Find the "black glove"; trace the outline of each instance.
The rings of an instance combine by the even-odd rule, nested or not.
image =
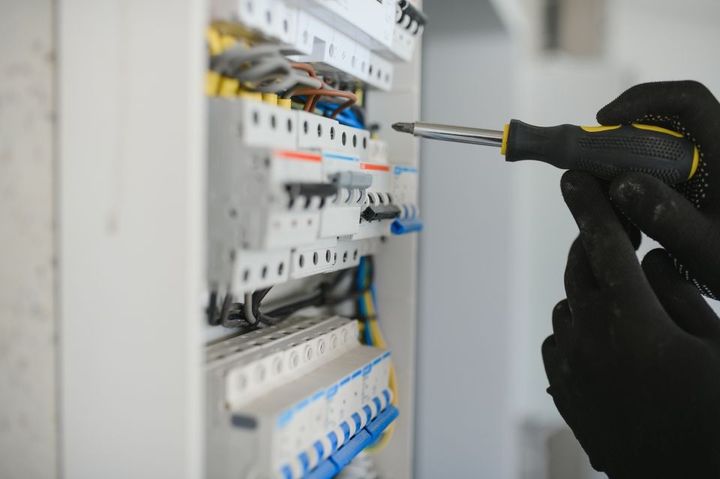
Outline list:
[[[597,119],[601,124],[610,124],[639,122],[658,125],[682,132],[699,147],[701,155],[698,170],[692,179],[673,188],[652,177],[637,173],[628,173],[616,178],[610,189],[610,198],[628,218],[647,235],[661,243],[673,257],[679,270],[708,296],[714,298],[720,297],[720,199],[720,104],[703,84],[692,81],[679,81],[642,84],[632,87],[598,112]]]
[[[566,300],[560,302],[553,311],[553,334],[543,342],[542,354],[550,386],[548,390],[560,412],[589,456],[593,467],[607,473],[611,479],[686,479],[720,478],[720,323],[695,286],[678,275],[667,253],[660,249],[649,252],[640,267],[631,242],[598,181],[585,173],[570,171],[564,175],[561,184],[564,198],[579,226],[580,234],[570,249],[565,275]]]

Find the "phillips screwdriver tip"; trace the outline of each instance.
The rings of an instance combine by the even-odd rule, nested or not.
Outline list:
[[[400,132],[408,133],[413,134],[414,132],[414,124],[412,123],[407,123],[400,122],[392,124],[392,128],[397,131]]]

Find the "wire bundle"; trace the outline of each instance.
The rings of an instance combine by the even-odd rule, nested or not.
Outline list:
[[[284,57],[282,45],[262,44],[249,45],[243,41],[237,41],[229,35],[222,35],[217,29],[211,28],[208,32],[208,49],[210,56],[210,69],[213,85],[209,90],[221,89],[224,94],[238,93],[240,89],[263,93],[281,94],[284,98],[303,97],[305,111],[314,111],[321,98],[329,98],[320,110],[324,115],[335,119],[344,111],[358,103],[358,96],[350,91],[334,88],[319,76],[311,64],[291,61]],[[343,100],[335,105],[334,100]]]
[[[233,46],[210,58],[210,69],[224,76],[238,80],[243,87],[250,90],[269,93],[283,92],[297,87],[315,89],[322,88],[323,82],[317,76],[309,75],[302,69],[296,68],[282,55],[280,46],[267,44],[247,46],[240,42],[236,42]]]
[[[366,290],[357,291],[352,288],[347,292],[340,294],[335,292],[343,281],[353,270],[345,269],[336,274],[329,280],[321,282],[315,290],[301,295],[286,302],[282,305],[269,310],[262,308],[262,303],[272,288],[267,288],[250,293],[245,293],[244,302],[234,302],[234,296],[227,293],[218,308],[218,295],[216,291],[211,292],[208,306],[206,311],[209,325],[220,325],[230,328],[239,328],[241,334],[265,326],[275,325],[287,319],[301,309],[309,307],[335,306],[349,300],[356,299],[366,292]]]
[[[356,272],[356,289],[360,294],[357,305],[358,315],[362,324],[362,336],[365,344],[385,349],[387,345],[378,323],[377,306],[377,296],[375,286],[373,282],[374,270],[374,264],[371,256],[362,257]],[[398,406],[398,392],[396,374],[393,366],[391,363],[389,374],[389,387],[392,392],[392,405]],[[394,426],[389,426],[383,434],[378,442],[368,449],[374,451],[382,449],[392,437]]]
[[[357,103],[358,100],[357,95],[351,92],[332,88],[327,83],[322,82],[320,88],[308,88],[299,86],[285,94],[286,98],[301,96],[306,96],[304,107],[304,111],[314,111],[320,97],[341,98],[347,99],[334,109],[328,116],[334,119],[344,110]],[[312,66],[308,64],[298,63],[291,63],[291,67],[307,72],[308,76],[313,78],[317,78],[317,74]]]

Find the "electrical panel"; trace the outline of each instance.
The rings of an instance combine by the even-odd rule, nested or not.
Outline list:
[[[390,349],[383,337],[374,282],[375,256],[392,237],[422,230],[418,201],[418,168],[404,158],[394,158],[365,107],[374,90],[392,94],[396,63],[411,61],[426,20],[416,3],[403,0],[211,0],[207,34],[208,68],[206,83],[208,126],[208,213],[206,393],[206,476],[213,478],[327,478],[336,476],[362,451],[380,449],[390,440],[393,420],[402,413]],[[372,455],[362,455],[364,463],[372,462]]]

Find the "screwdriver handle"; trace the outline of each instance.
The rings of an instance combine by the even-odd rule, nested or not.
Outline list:
[[[505,127],[501,151],[506,157],[506,161],[533,160],[541,161],[563,169],[573,169],[585,171],[597,177],[609,180],[624,172],[632,171],[650,174],[671,185],[686,181],[694,175],[699,161],[699,152],[695,145],[677,132],[659,127],[641,124],[587,127],[568,124],[550,127],[540,127],[527,124],[518,120],[512,120]]]

